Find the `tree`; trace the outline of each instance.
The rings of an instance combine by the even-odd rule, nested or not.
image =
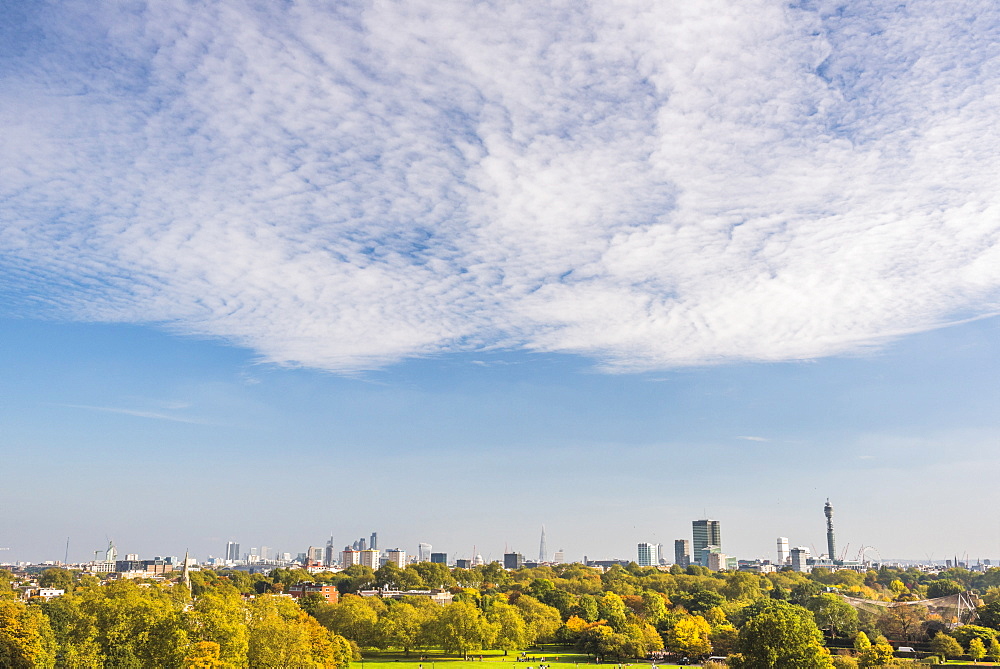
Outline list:
[[[974,636],[968,643],[968,653],[973,660],[977,662],[985,657],[987,653],[986,647],[982,640]]]
[[[374,647],[378,645],[379,639],[377,627],[378,617],[374,610],[358,595],[345,595],[338,604],[321,607],[315,611],[315,615],[319,622],[332,631],[356,643],[362,647]]]
[[[335,666],[341,656],[342,643],[336,642],[336,638],[313,618],[301,610],[293,600],[281,596],[264,595],[256,598],[250,606],[248,655],[248,665],[254,667],[280,667]]]
[[[671,652],[690,657],[694,657],[711,654],[712,648],[709,638],[711,627],[701,616],[685,615],[674,624],[667,632],[665,636],[665,648]]]
[[[186,615],[186,625],[189,637],[196,642],[205,642],[217,644],[218,649],[218,660],[227,666],[241,666],[246,664],[249,640],[246,620],[248,613],[247,607],[239,593],[234,587],[227,585],[208,590],[195,600],[190,611]]]
[[[553,607],[543,604],[534,598],[526,595],[521,595],[512,602],[519,610],[527,627],[530,643],[548,643],[552,641],[556,632],[562,625],[562,620],[558,610]]]
[[[858,616],[856,610],[836,594],[830,593],[822,593],[811,598],[806,604],[806,608],[812,612],[818,627],[829,632],[831,636],[843,635],[850,636],[856,633],[858,629]]]
[[[214,669],[227,666],[219,658],[220,652],[220,648],[218,643],[207,641],[201,641],[193,644],[187,655],[184,659],[184,669]]]
[[[20,602],[8,600],[0,600],[0,667],[7,669],[28,669],[53,667],[55,662],[55,641],[52,630],[45,615],[35,606],[30,607]]]
[[[858,666],[865,668],[883,667],[892,663],[894,657],[894,653],[893,649],[886,639],[880,636],[876,640],[875,644],[870,644],[868,648],[858,656]]]
[[[761,600],[767,602],[767,606],[751,617],[741,626],[738,638],[739,654],[733,657],[729,665],[741,669],[770,669],[776,667],[795,667],[799,669],[827,669],[833,666],[829,653],[822,645],[822,636],[811,614],[804,608],[776,600]]]
[[[623,630],[627,620],[627,614],[625,605],[621,596],[613,592],[607,592],[598,601],[598,614],[600,619],[605,620],[616,632]]]
[[[385,614],[378,619],[377,626],[377,635],[380,647],[389,647],[402,648],[407,656],[411,649],[425,645],[426,629],[427,623],[431,619],[430,612],[426,607],[419,607],[407,602],[399,601],[391,604]]]
[[[963,648],[955,638],[949,635],[943,633],[939,633],[931,640],[930,645],[932,652],[949,659],[961,656],[964,652]]]
[[[987,654],[991,659],[991,661],[996,662],[1000,661],[1000,642],[995,638],[988,644]]]
[[[497,632],[493,647],[506,651],[517,650],[527,647],[530,641],[528,628],[518,608],[505,602],[495,602],[491,607],[487,615],[487,619],[496,626]]]
[[[964,625],[954,630],[953,635],[956,640],[962,645],[967,647],[969,643],[972,639],[977,638],[985,645],[997,637],[997,632],[991,628],[975,625]]]
[[[1000,628],[1000,600],[998,600],[977,608],[977,616],[978,620],[982,625],[996,630]],[[1000,588],[996,588],[996,589],[1000,595]]]
[[[496,634],[496,627],[484,618],[480,610],[468,602],[453,602],[445,607],[433,623],[433,631],[435,639],[445,652],[456,652],[466,655],[470,650],[486,648],[492,644]]]
[[[934,598],[958,594],[966,590],[960,583],[950,579],[940,579],[933,582],[928,586],[927,597]]]
[[[74,585],[74,573],[65,569],[55,567],[44,570],[39,577],[39,586],[46,588],[52,588],[61,589],[67,592],[72,592]]]
[[[860,654],[871,648],[872,644],[868,636],[863,631],[857,633],[854,639],[853,646],[856,653]]]

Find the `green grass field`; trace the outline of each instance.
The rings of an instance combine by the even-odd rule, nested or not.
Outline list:
[[[614,669],[620,665],[612,662],[604,662],[599,665],[589,656],[570,652],[566,653],[556,650],[527,652],[528,661],[515,661],[521,656],[519,652],[511,651],[505,657],[502,651],[484,651],[480,653],[470,654],[470,659],[466,660],[453,654],[445,654],[436,650],[431,651],[412,651],[409,656],[396,652],[364,651],[364,662],[352,662],[352,668],[359,669],[363,665],[363,669],[423,669],[531,669],[538,669],[544,657],[544,664],[552,669],[595,669],[599,667]],[[621,666],[633,669],[651,669],[652,665],[649,661],[634,661]],[[671,669],[680,665],[657,663],[657,669]]]

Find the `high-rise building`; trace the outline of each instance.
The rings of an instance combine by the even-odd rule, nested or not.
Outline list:
[[[323,548],[316,546],[309,546],[306,553],[308,563],[311,565],[321,565],[323,561]]]
[[[406,551],[397,548],[395,549],[389,549],[386,553],[386,561],[400,568],[404,568],[406,563]]]
[[[827,530],[827,535],[828,557],[831,561],[836,559],[834,530],[832,521],[833,513],[833,508],[828,498],[824,507],[824,513],[826,518]]]
[[[777,537],[777,558],[776,565],[781,566],[785,565],[787,563],[789,555],[789,541],[787,537]]]
[[[377,532],[372,532],[370,536],[370,542],[369,549],[374,550],[378,550],[378,542],[377,538],[378,538]]]
[[[638,558],[637,562],[639,566],[657,566],[659,563],[659,545],[652,543],[642,542],[637,545]]]
[[[431,560],[431,553],[432,545],[427,543],[418,543],[418,561],[422,562],[426,562]]]
[[[379,550],[365,549],[358,551],[360,554],[360,563],[365,566],[367,566],[376,571],[380,566],[380,555]]]
[[[434,563],[447,565],[447,553],[436,552],[430,554],[430,562]]]
[[[503,563],[505,569],[518,569],[522,568],[524,559],[522,554],[518,553],[505,553]]]
[[[260,551],[260,556],[261,560],[267,560],[269,555],[270,548],[266,546],[261,546]]]
[[[810,549],[807,547],[797,547],[790,550],[790,563],[793,570],[799,572],[806,572],[810,571],[810,567],[808,565],[808,561],[810,557]]]
[[[324,565],[332,567],[336,565],[336,550],[334,546],[334,536],[331,534],[330,538],[326,544],[324,556]]]
[[[345,569],[353,565],[361,564],[361,558],[360,551],[356,550],[351,546],[346,546],[341,553],[341,567]]]
[[[553,558],[553,562],[556,564],[560,564],[564,563],[565,559],[565,554],[563,549],[559,549],[554,553]]]
[[[704,519],[692,521],[693,535],[692,547],[695,558],[701,555],[701,550],[708,546],[717,546],[721,547],[721,537],[720,522],[717,520]]]
[[[541,531],[539,550],[539,556],[538,561],[540,564],[548,561],[548,557],[546,544],[545,529],[543,524]]]
[[[688,567],[691,563],[691,546],[690,541],[683,539],[676,539],[674,542],[674,563],[683,568]]]
[[[359,550],[368,550],[367,541],[364,537],[361,537],[357,542],[358,551]]]
[[[240,561],[240,544],[236,542],[228,541],[226,549],[226,561]]]

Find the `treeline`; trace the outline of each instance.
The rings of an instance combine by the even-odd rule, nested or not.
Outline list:
[[[192,572],[190,591],[180,583],[113,581],[103,586],[96,578],[53,568],[40,575],[39,585],[66,589],[67,595],[49,600],[18,601],[18,583],[0,570],[0,667],[145,667],[346,666],[361,648],[468,653],[486,649],[515,651],[550,642],[616,662],[665,652],[680,657],[731,656],[730,666],[862,667],[891,666],[893,652],[886,640],[931,641],[940,655],[1000,656],[1000,569],[977,573],[957,568],[933,575],[911,570],[884,569],[863,573],[818,569],[809,574],[786,571],[763,575],[742,572],[716,573],[699,566],[665,571],[633,565],[602,571],[576,564],[507,571],[497,564],[450,570],[441,564],[421,563],[401,569],[389,564],[376,571],[361,566],[313,575],[297,569],[276,569],[266,575],[234,570]],[[885,609],[876,614],[855,611],[837,593],[885,601],[913,601],[968,590],[978,591],[983,601],[978,622],[949,633],[952,623],[918,605]],[[453,593],[454,603],[442,606],[420,596],[397,600],[357,596],[358,591],[369,589],[443,588]],[[339,604],[329,604],[314,594],[297,601],[282,595],[292,584],[308,580],[335,584],[342,594]],[[827,646],[845,646],[833,656]],[[763,656],[772,664],[754,664]]]
[[[13,590],[0,591],[0,666],[9,669],[60,667],[74,668],[221,667],[347,667],[355,651],[350,642],[321,625],[290,598],[269,594],[246,599],[237,588],[222,579],[193,598],[182,583],[162,584],[116,580],[103,585],[93,576],[78,580],[65,571],[58,576],[68,593],[45,602],[38,598],[28,603],[15,599]],[[11,580],[0,573],[0,587]]]

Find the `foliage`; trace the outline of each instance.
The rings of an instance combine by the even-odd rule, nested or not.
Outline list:
[[[972,639],[977,638],[985,645],[997,637],[997,631],[989,628],[976,625],[966,625],[956,628],[952,635],[962,646],[967,647],[969,643]]]
[[[829,653],[822,645],[822,636],[811,614],[804,608],[776,600],[771,601],[746,620],[739,630],[738,645],[739,654],[733,657],[730,665],[742,669],[769,669],[775,667],[796,667],[802,669],[819,669],[833,666]]]
[[[943,633],[939,633],[931,640],[930,645],[932,652],[947,658],[954,658],[962,655],[964,651],[962,647],[954,637]]]
[[[0,667],[12,669],[31,669],[37,667],[45,668],[55,666],[55,642],[52,630],[46,617],[37,607],[30,607],[20,602],[0,599]]]
[[[987,653],[986,647],[982,640],[974,637],[968,642],[968,653],[973,660],[977,662],[985,657]]]
[[[703,617],[699,616],[686,615],[677,621],[665,636],[665,648],[671,652],[690,657],[694,657],[711,654],[712,648],[709,638],[711,627]]]

